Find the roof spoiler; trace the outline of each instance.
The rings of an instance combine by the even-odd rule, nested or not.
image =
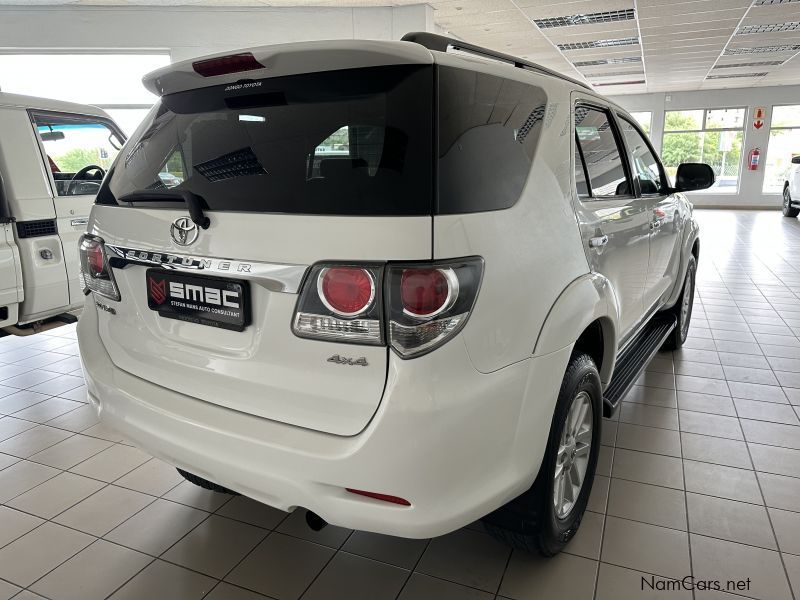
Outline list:
[[[582,87],[591,90],[591,86],[585,83],[545,67],[518,57],[498,52],[457,39],[428,32],[411,32],[401,37],[402,41],[417,43],[432,51],[446,52],[451,49],[460,51],[508,63],[518,68],[527,69],[542,74],[565,80]]]
[[[5,191],[5,187],[2,175],[0,172],[0,224],[7,224],[15,221],[14,217],[12,216]]]

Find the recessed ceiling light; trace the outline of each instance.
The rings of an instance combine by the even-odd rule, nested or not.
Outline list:
[[[623,76],[644,75],[644,71],[639,70],[637,71],[626,71],[606,72],[586,74],[584,75],[588,78],[597,78],[619,76]]]
[[[591,85],[596,87],[611,86],[627,85],[646,84],[645,80],[635,80],[631,81],[611,82],[595,83]]]
[[[601,12],[578,14],[542,19],[534,19],[534,23],[540,28],[552,28],[622,21],[631,20],[635,18],[635,13],[634,9],[626,9]]]
[[[761,72],[757,73],[742,73],[734,74],[714,75],[710,75],[705,78],[709,80],[716,79],[746,78],[762,77],[768,74],[766,72]]]
[[[740,48],[729,48],[725,50],[724,55],[735,55],[756,54],[778,52],[794,52],[800,50],[800,44],[785,44],[783,45],[776,45],[756,47]]]
[[[761,33],[782,32],[797,31],[800,27],[800,22],[795,21],[776,24],[746,25],[739,27],[736,33],[738,35],[754,34]]]
[[[777,66],[781,65],[786,61],[778,60],[772,61],[765,61],[747,62],[724,64],[719,64],[712,67],[715,69],[740,68],[741,67],[764,66]]]
[[[596,66],[610,64],[620,64],[637,63],[642,61],[641,57],[635,56],[630,57],[626,57],[602,59],[579,61],[573,63],[576,67],[587,66]]]
[[[614,47],[620,46],[635,45],[639,43],[638,37],[627,37],[629,38],[607,39],[583,42],[578,42],[559,44],[557,46],[561,51],[588,49]]]
[[[800,1],[800,0],[755,0],[753,5],[758,6],[767,5],[784,4],[796,2]]]

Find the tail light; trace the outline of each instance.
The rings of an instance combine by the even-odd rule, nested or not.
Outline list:
[[[81,270],[80,275],[84,295],[94,292],[102,296],[117,301],[121,300],[119,291],[108,263],[103,240],[96,236],[85,234],[79,240],[79,253]]]
[[[413,358],[431,351],[453,337],[466,323],[477,297],[483,270],[483,259],[475,257],[450,261],[383,265],[319,264],[312,268],[303,287],[293,322],[293,332],[300,337],[357,344],[390,345],[401,358]]]
[[[242,72],[260,69],[264,68],[264,65],[257,61],[251,53],[247,52],[197,61],[192,63],[194,71],[204,77],[211,77],[226,74]]]

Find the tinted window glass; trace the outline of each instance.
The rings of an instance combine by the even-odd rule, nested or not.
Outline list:
[[[97,194],[104,173],[110,166],[124,142],[118,135],[104,120],[85,116],[48,113],[32,113],[32,117],[45,152],[46,165],[54,180],[57,196],[86,195]]]
[[[251,81],[243,85],[223,85],[164,96],[145,121],[139,137],[130,142],[97,200],[101,203],[118,203],[123,196],[139,190],[188,190],[202,197],[210,210],[349,215],[429,215],[432,209],[433,117],[433,70],[432,66],[406,65],[317,73]],[[161,206],[148,201],[147,207]]]
[[[621,119],[620,123],[631,158],[634,176],[638,179],[640,188],[642,194],[658,194],[662,188],[662,178],[659,164],[646,141],[633,125],[625,119]]]
[[[582,155],[581,156],[580,145],[576,135],[575,154],[574,158],[575,166],[575,173],[576,187],[579,197],[589,197],[589,192],[585,173],[585,167]]]
[[[528,84],[462,69],[439,66],[439,152],[438,173],[439,213],[466,213],[508,208],[516,203],[527,180],[545,116],[547,99],[543,90]]]
[[[620,151],[608,115],[605,111],[587,107],[579,106],[575,110],[575,124],[576,132],[586,165],[590,181],[592,195],[596,197],[605,197],[619,195],[629,195],[631,190],[620,155]]]

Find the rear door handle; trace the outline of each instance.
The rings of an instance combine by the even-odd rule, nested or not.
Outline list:
[[[652,222],[651,223],[651,229],[658,229],[660,228],[662,224],[661,220],[656,220]]]
[[[590,238],[589,243],[589,248],[599,248],[605,246],[608,242],[608,236],[606,235]]]
[[[78,219],[73,219],[70,221],[70,225],[74,227],[83,226],[87,225],[88,223],[88,218],[76,218]]]

